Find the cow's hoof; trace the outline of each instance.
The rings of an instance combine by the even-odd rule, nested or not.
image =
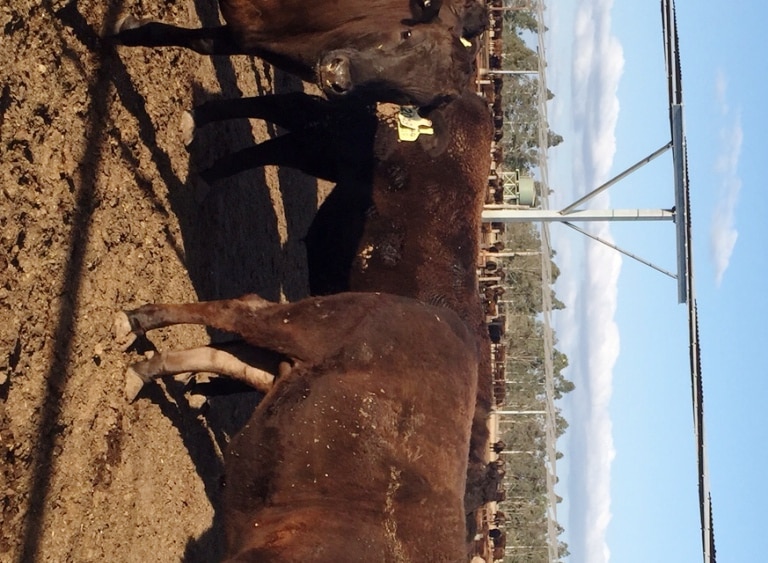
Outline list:
[[[142,25],[143,21],[137,18],[130,14],[129,14],[118,19],[113,29],[113,34],[118,35],[122,32],[128,30],[137,28]]]
[[[128,316],[126,313],[121,311],[116,314],[114,320],[112,329],[114,341],[121,351],[125,351],[135,342],[137,335],[133,330]]]
[[[182,113],[180,125],[182,140],[185,146],[189,146],[194,139],[196,130],[194,115],[191,111],[186,110]]]
[[[131,367],[128,367],[125,373],[125,389],[124,387],[125,396],[128,402],[133,402],[143,387],[145,383],[144,379],[138,374],[138,372]]]

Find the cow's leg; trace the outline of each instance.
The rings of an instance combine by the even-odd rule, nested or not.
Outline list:
[[[136,337],[154,329],[179,324],[198,324],[236,333],[239,326],[238,316],[248,315],[257,310],[269,307],[278,307],[279,305],[254,294],[250,294],[237,299],[181,304],[147,304],[133,310],[118,313],[114,319],[113,330],[115,340],[122,349],[126,349],[135,341]]]
[[[154,47],[173,46],[184,47],[205,55],[227,55],[244,54],[243,49],[236,44],[228,26],[207,27],[195,29],[185,28],[159,22],[140,20],[132,16],[128,16],[117,22],[114,34],[108,38],[117,43],[128,46],[137,46]]]
[[[325,295],[350,291],[351,268],[355,261],[368,219],[367,214],[373,205],[371,181],[363,181],[357,182],[345,181],[337,184],[319,208],[310,226],[305,238],[310,290],[313,295]]]
[[[241,118],[252,118],[265,120],[291,131],[301,129],[318,122],[328,114],[329,108],[329,102],[325,99],[299,92],[232,99],[211,100],[197,106],[188,113],[192,127],[200,127],[214,121]]]
[[[313,330],[322,325],[320,341],[330,338],[327,334],[340,329],[332,323],[344,325],[350,321],[335,313],[333,307],[324,307],[320,300],[306,300],[293,304],[279,304],[268,301],[254,294],[235,299],[183,304],[147,304],[133,310],[117,313],[113,326],[114,340],[122,349],[126,349],[135,341],[136,337],[154,329],[179,324],[198,324],[239,335],[250,345],[273,351],[292,359],[307,360],[325,354],[325,345],[319,344]],[[310,301],[316,307],[307,307]],[[301,317],[300,322],[291,322]]]
[[[334,182],[338,180],[339,171],[338,148],[327,141],[328,132],[321,124],[330,111],[328,101],[318,97],[298,92],[289,94],[269,95],[229,100],[214,100],[201,104],[182,117],[182,133],[187,145],[192,140],[195,128],[218,120],[241,118],[255,118],[264,119],[287,129],[293,132],[231,154],[221,158],[200,174],[206,181],[211,182],[246,170],[268,165],[286,166],[300,170],[307,174]]]
[[[335,182],[339,179],[339,162],[336,153],[337,148],[323,142],[323,135],[321,130],[315,127],[292,132],[273,138],[253,146],[224,156],[215,161],[210,167],[199,174],[208,183],[248,170],[267,165],[287,166],[301,171],[312,176]]]
[[[114,326],[116,342],[124,347],[128,347],[138,335],[155,328],[185,323],[205,325],[239,335],[250,345],[279,353],[296,363],[314,363],[338,351],[339,344],[359,329],[361,322],[386,302],[389,307],[400,298],[382,294],[359,294],[348,293],[331,296],[311,298],[290,304],[275,304],[252,294],[236,299],[176,305],[145,305],[134,310],[118,314]]]
[[[205,346],[198,348],[180,351],[171,351],[158,353],[146,360],[138,362],[129,367],[126,372],[125,389],[126,398],[132,402],[145,383],[159,377],[189,372],[207,371],[227,376],[244,383],[258,390],[266,393],[270,390],[274,381],[274,375],[268,372],[249,365],[233,355],[220,349]]]

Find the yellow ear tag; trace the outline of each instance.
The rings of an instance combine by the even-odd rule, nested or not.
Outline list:
[[[472,43],[470,41],[463,37],[461,37],[460,40],[462,44],[463,45],[468,48],[472,47]]]
[[[398,139],[402,141],[412,142],[417,140],[420,135],[434,135],[431,121],[418,115],[418,109],[414,106],[402,106],[397,116],[397,121]]]

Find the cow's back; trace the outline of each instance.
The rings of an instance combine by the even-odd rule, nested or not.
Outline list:
[[[290,34],[302,34],[329,31],[342,26],[368,12],[368,2],[351,2],[344,0],[304,2],[297,0],[219,0],[222,15],[227,24],[238,30],[248,29],[255,33],[260,33],[262,38],[276,37],[281,39]],[[402,3],[403,8],[400,12],[405,13],[406,3]]]
[[[241,45],[247,48],[258,42],[262,47],[264,43],[274,42],[281,45],[280,49],[287,52],[317,51],[355,45],[362,35],[378,33],[383,29],[407,29],[401,22],[406,21],[411,13],[406,0],[314,0],[310,2],[299,0],[219,0],[222,16],[238,38]],[[295,49],[290,49],[293,42]]]

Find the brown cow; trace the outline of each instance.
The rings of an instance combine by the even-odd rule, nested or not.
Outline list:
[[[491,399],[490,339],[477,287],[476,265],[478,257],[481,216],[490,161],[491,123],[485,100],[468,93],[427,115],[435,128],[435,136],[421,136],[415,145],[399,141],[392,127],[379,127],[376,136],[376,163],[373,174],[371,205],[367,211],[349,276],[349,289],[356,291],[382,291],[416,298],[428,303],[441,305],[456,311],[475,335],[480,353],[479,388],[470,463],[484,465],[488,438],[487,421]],[[330,196],[326,201],[332,209],[321,209],[306,239],[310,270],[321,270],[337,246],[351,234],[342,232],[336,241],[322,238],[348,216],[349,206],[332,200]],[[346,226],[354,228],[354,223],[347,219]]]
[[[387,119],[376,119],[365,104],[337,104],[302,94],[209,102],[191,112],[198,126],[220,118],[252,116],[270,119],[292,131],[220,161],[205,176],[212,180],[247,167],[272,163],[291,166],[338,183],[319,210],[306,238],[311,290],[315,295],[349,291],[380,291],[410,297],[455,310],[477,338],[481,361],[479,389],[470,460],[481,475],[485,468],[488,445],[487,419],[491,401],[490,341],[478,288],[476,269],[483,202],[489,166],[492,126],[486,102],[474,94],[468,93],[424,115],[433,122],[434,135],[420,136],[416,142],[401,142]],[[467,496],[481,497],[479,490]]]
[[[477,13],[485,14],[484,8],[472,0],[441,10],[440,5],[420,0],[409,3],[405,0],[315,0],[308,2],[297,0],[220,0],[219,5],[227,25],[196,29],[183,28],[163,23],[139,20],[131,16],[121,19],[111,39],[123,45],[140,46],[182,46],[207,55],[252,54],[307,81],[318,83],[326,95],[338,97],[354,92],[370,99],[427,106],[456,95],[468,87],[474,71],[475,46],[461,36],[479,34],[485,25],[481,18],[478,24]],[[438,11],[445,12],[447,23],[438,18]]]
[[[115,326],[117,342],[128,346],[136,336],[154,328],[180,323],[203,324],[240,335],[248,344],[276,351],[291,363],[291,370],[278,378],[243,429],[232,441],[225,456],[224,517],[229,561],[305,561],[456,562],[465,560],[463,497],[471,422],[476,391],[477,359],[475,339],[453,312],[392,295],[348,293],[325,297],[310,298],[293,304],[275,304],[253,295],[238,299],[181,305],[148,305],[118,315]]]

